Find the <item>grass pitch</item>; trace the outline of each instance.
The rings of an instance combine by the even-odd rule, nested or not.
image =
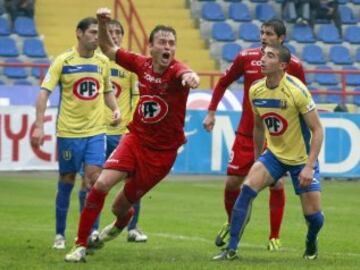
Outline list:
[[[319,259],[305,262],[302,258],[306,228],[298,199],[294,194],[290,181],[286,183],[287,201],[281,237],[284,248],[281,252],[271,253],[266,250],[268,231],[268,191],[263,191],[254,202],[252,216],[243,236],[240,249],[240,260],[229,262],[213,262],[210,258],[219,251],[213,244],[214,237],[225,220],[222,198],[223,194],[223,176],[212,178],[207,177],[171,176],[142,199],[142,211],[139,225],[149,236],[148,243],[126,243],[126,233],[108,244],[93,256],[88,256],[86,264],[70,264],[63,261],[64,255],[71,247],[76,234],[79,215],[77,194],[78,186],[74,187],[68,219],[67,236],[67,251],[56,251],[51,249],[54,233],[54,201],[56,190],[56,174],[30,173],[0,173],[0,269],[102,269],[187,269],[253,269],[292,269],[360,269],[360,181],[323,181],[323,206],[326,220],[319,241]],[[101,228],[111,222],[113,218],[110,212],[111,203],[115,189],[107,198],[101,220]]]

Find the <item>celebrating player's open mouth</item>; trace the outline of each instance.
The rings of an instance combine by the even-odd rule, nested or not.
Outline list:
[[[165,52],[163,53],[162,53],[161,57],[161,61],[165,64],[167,64],[170,60],[170,54],[169,52]]]

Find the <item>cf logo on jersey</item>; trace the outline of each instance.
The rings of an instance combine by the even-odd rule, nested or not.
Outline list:
[[[73,91],[74,95],[80,99],[85,100],[92,100],[96,98],[99,94],[100,85],[99,82],[95,78],[91,77],[84,77],[75,82],[74,86],[73,87]]]
[[[138,111],[139,115],[143,122],[148,123],[154,123],[158,122],[163,119],[166,115],[168,111],[168,106],[166,102],[161,98],[157,96],[153,96],[145,95],[146,96],[142,96],[139,102]]]
[[[261,66],[261,61],[259,60],[252,60],[250,64],[253,66]]]
[[[286,130],[288,125],[287,121],[281,116],[275,113],[268,113],[261,116],[266,125],[270,134],[274,136],[278,136],[283,134]]]
[[[121,92],[122,89],[120,85],[113,81],[112,80],[112,85],[115,97],[118,98],[120,96]]]

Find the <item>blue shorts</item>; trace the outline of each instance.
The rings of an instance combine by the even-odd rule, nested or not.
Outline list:
[[[58,153],[59,169],[60,174],[69,173],[77,173],[84,164],[89,165],[93,165],[97,166],[102,167],[105,161],[105,134],[100,134],[98,135],[82,138],[64,138],[58,137],[57,140]]]
[[[121,135],[106,135],[106,159],[108,158],[117,146],[121,138]]]
[[[314,191],[321,191],[320,180],[319,165],[317,161],[314,170],[314,177],[312,183],[308,186],[304,188],[300,186],[299,182],[298,177],[302,169],[304,168],[305,164],[297,165],[288,165],[284,164],[278,160],[272,152],[267,149],[259,158],[258,160],[263,163],[266,168],[275,181],[276,182],[283,176],[284,176],[286,172],[289,172],[291,176],[294,189],[296,194],[298,195],[302,193]]]

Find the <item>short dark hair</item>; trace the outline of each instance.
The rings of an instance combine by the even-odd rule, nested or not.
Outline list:
[[[115,19],[111,19],[113,20],[110,20],[109,24],[114,25],[120,26],[119,27],[121,31],[121,35],[124,35],[125,33],[123,25],[117,20]]]
[[[283,21],[279,19],[270,19],[262,24],[262,27],[272,27],[274,31],[278,37],[282,35],[286,36],[286,27]]]
[[[288,64],[290,63],[291,55],[291,54],[288,48],[285,46],[281,44],[275,44],[271,45],[267,45],[267,47],[272,48],[273,48],[279,52],[279,58],[280,62],[286,63]]]
[[[84,32],[88,29],[91,24],[98,24],[98,22],[96,18],[92,17],[87,17],[79,21],[78,25],[77,23],[77,28],[75,29],[79,29],[83,32]]]
[[[169,26],[161,25],[157,25],[151,32],[149,38],[149,43],[152,44],[154,40],[154,37],[156,33],[161,31],[170,32],[174,35],[176,41],[176,31],[173,27]]]

